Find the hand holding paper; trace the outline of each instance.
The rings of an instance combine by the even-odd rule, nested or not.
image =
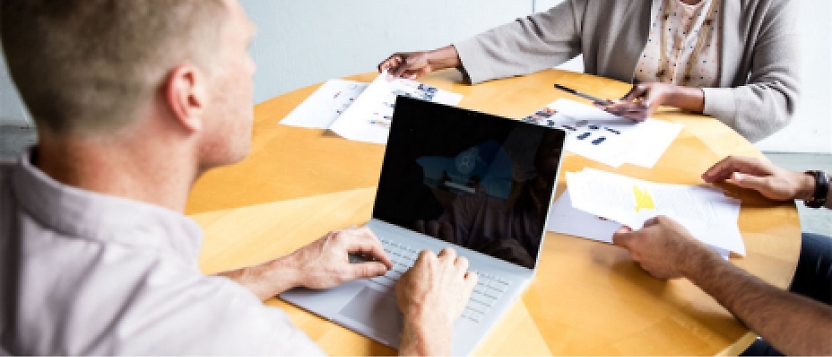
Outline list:
[[[725,196],[721,190],[715,188],[655,183],[591,169],[575,173],[566,172],[567,183],[573,207],[593,215],[606,218],[634,229],[640,228],[652,218],[662,215],[667,216],[680,223],[697,239],[713,247],[745,255],[745,248],[736,222],[739,216],[740,204],[739,200]]]
[[[613,236],[613,243],[629,250],[633,260],[639,263],[641,267],[653,276],[660,279],[671,279],[684,277],[690,269],[696,269],[698,258],[703,256],[716,254],[704,244],[697,240],[680,224],[664,216],[659,216],[646,221],[643,228],[634,231],[626,227],[619,229]]]

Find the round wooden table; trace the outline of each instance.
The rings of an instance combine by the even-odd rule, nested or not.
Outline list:
[[[500,321],[474,353],[481,355],[690,355],[739,354],[756,338],[716,301],[685,279],[665,281],[652,278],[635,264],[624,249],[607,244],[549,232],[542,249],[538,273],[529,288]],[[255,106],[252,153],[241,163],[207,172],[196,184],[185,211],[205,229],[205,239],[199,265],[207,274],[262,262],[286,254],[334,229],[369,221],[385,146],[344,140],[331,132],[278,125],[279,121],[317,89],[317,84],[280,96]],[[592,167],[652,181],[695,185],[702,184],[701,173],[726,155],[763,156],[754,146],[722,123],[711,118],[663,107],[654,117],[682,124],[685,128],[652,170],[627,164],[616,169],[567,153],[562,169],[571,172]],[[605,98],[618,98],[629,90],[629,84],[590,75],[554,70],[471,86],[463,84],[460,73],[449,69],[423,78],[419,81],[464,95],[462,107],[514,118],[523,117],[567,94],[552,89],[555,82]],[[800,250],[800,224],[794,202],[776,203],[753,192],[724,186],[731,194],[743,200],[739,224],[747,250],[747,257],[732,257],[731,262],[779,288],[786,288],[793,276]],[[265,303],[285,309],[294,322],[331,355],[395,354],[394,350],[279,300],[274,298]],[[368,73],[347,78],[369,83],[377,74]],[[565,175],[560,175],[558,196],[565,190]]]

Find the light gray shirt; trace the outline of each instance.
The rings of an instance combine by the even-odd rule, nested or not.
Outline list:
[[[586,72],[630,83],[634,81],[635,69],[648,41],[651,22],[658,14],[652,0],[566,0],[550,10],[524,18],[453,44],[472,83],[531,73],[559,65],[582,53]],[[705,99],[704,113],[718,119],[751,141],[760,140],[788,125],[798,104],[800,67],[798,23],[798,2],[793,0],[722,0],[720,12],[720,55],[718,88],[703,88]]]
[[[321,350],[278,309],[266,306],[251,292],[227,278],[202,275],[197,264],[202,238],[201,227],[180,213],[152,205],[91,192],[60,184],[31,165],[28,154],[13,166],[0,166],[0,336],[0,352],[27,355],[301,355],[323,354]]]

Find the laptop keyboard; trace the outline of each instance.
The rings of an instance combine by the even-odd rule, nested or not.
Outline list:
[[[478,282],[464,311],[462,317],[479,324],[510,285],[509,281],[498,276],[481,272],[471,269],[470,271],[477,273],[479,277]],[[420,250],[406,245],[381,238],[380,240],[384,248],[394,265],[385,275],[368,279],[374,283],[380,285],[384,290],[393,289],[400,278],[414,263],[418,257]]]

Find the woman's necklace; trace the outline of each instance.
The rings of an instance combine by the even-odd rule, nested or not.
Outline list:
[[[716,10],[719,6],[719,0],[712,0],[710,6],[708,13],[699,31],[699,36],[695,47],[689,59],[681,85],[685,86],[691,81],[691,72],[701,51],[705,41],[713,31],[715,22],[714,17]],[[667,56],[667,37],[669,36],[668,25],[671,10],[671,6],[670,2],[675,0],[665,0],[665,7],[664,20],[661,38],[660,59],[659,70],[656,75],[659,81],[670,75],[670,61]],[[671,78],[671,83],[675,80]]]

